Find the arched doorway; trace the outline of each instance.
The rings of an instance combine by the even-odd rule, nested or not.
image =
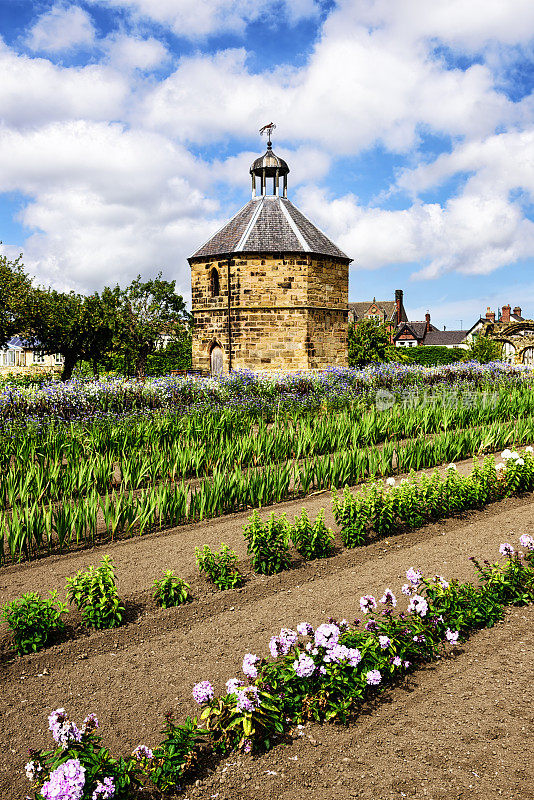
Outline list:
[[[223,372],[223,350],[219,345],[215,344],[212,348],[210,354],[210,370],[212,375],[221,375]]]
[[[516,350],[515,346],[510,342],[504,340],[502,348],[502,359],[508,363],[512,364],[514,361]]]
[[[527,347],[522,353],[521,359],[523,364],[530,366],[534,366],[534,347]]]

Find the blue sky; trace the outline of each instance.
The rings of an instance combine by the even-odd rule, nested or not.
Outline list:
[[[37,283],[86,292],[162,270],[188,299],[190,292],[188,256],[249,199],[249,163],[266,147],[257,129],[275,120],[274,150],[290,163],[289,197],[354,260],[350,276],[350,299],[392,298],[396,288],[403,288],[410,318],[421,319],[428,308],[436,325],[468,328],[488,306],[519,305],[527,316],[534,317],[534,4],[529,0],[325,0],[86,0],[82,2],[0,0],[0,235],[2,251],[13,257],[22,250],[25,264]]]

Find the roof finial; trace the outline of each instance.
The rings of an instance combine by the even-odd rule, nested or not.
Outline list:
[[[272,149],[271,136],[271,132],[277,127],[272,121],[262,127],[259,131],[260,135],[263,135],[264,132],[267,132],[268,138],[268,144],[267,142],[268,149]]]

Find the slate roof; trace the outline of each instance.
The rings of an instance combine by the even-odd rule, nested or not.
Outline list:
[[[427,323],[423,321],[405,321],[400,324],[394,337],[395,341],[406,328],[418,341],[422,341],[425,337],[425,332]],[[431,324],[430,325],[429,332],[439,332],[437,328]],[[427,332],[426,336],[428,336]]]
[[[230,255],[236,253],[269,253],[273,252],[306,253],[330,256],[348,261],[352,260],[333,243],[288,200],[277,196],[268,195],[250,200],[239,212],[189,258],[191,259]]]
[[[447,330],[443,331],[437,330],[433,330],[428,332],[424,338],[424,345],[455,345],[464,342],[467,332],[464,330]]]
[[[348,302],[349,311],[353,312],[355,321],[360,320],[373,304],[377,306],[382,312],[385,312],[386,320],[396,322],[396,315],[397,309],[395,301],[387,300],[385,301],[379,300],[369,301]]]
[[[13,336],[7,343],[6,347],[19,348],[27,349],[31,349],[30,345],[27,341],[23,340],[18,336]]]

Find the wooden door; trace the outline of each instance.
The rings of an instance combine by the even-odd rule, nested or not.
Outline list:
[[[223,372],[223,352],[220,346],[216,345],[211,350],[210,359],[211,375],[221,375]]]

